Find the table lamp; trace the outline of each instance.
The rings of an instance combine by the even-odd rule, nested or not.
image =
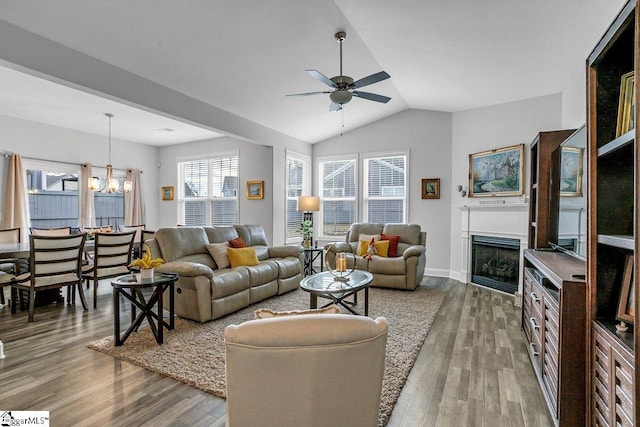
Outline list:
[[[303,211],[303,221],[311,221],[311,224],[313,224],[313,212],[319,211],[320,203],[319,197],[315,196],[299,196],[298,200],[297,211]],[[313,238],[311,237],[310,242],[313,248]]]

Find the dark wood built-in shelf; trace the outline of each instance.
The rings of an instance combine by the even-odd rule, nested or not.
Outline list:
[[[537,376],[551,416],[556,426],[584,426],[586,421],[586,382],[584,374],[586,363],[585,353],[588,337],[586,325],[586,312],[587,296],[585,278],[586,267],[585,262],[564,253],[545,250],[529,250],[525,250],[525,270],[523,296],[522,326],[528,341],[528,349],[530,358]]]
[[[639,269],[630,267],[639,265],[640,257],[635,249],[638,245],[640,214],[638,210],[640,165],[637,143],[638,129],[619,129],[618,121],[621,105],[639,105],[638,90],[633,91],[633,100],[626,104],[620,102],[622,77],[633,71],[638,76],[639,69],[638,1],[629,0],[589,57],[587,63],[588,171],[588,212],[587,255],[588,317],[589,333],[587,381],[588,401],[586,425],[621,426],[634,426],[640,422],[640,370],[638,366],[640,347],[640,328],[633,325],[627,316],[628,330],[622,333],[615,328],[621,317],[619,303],[623,295],[629,295],[627,289],[640,283]],[[630,304],[636,314],[640,308],[639,291],[635,288]],[[640,117],[635,107],[632,123],[638,123]]]

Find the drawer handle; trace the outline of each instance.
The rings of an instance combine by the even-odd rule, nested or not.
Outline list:
[[[529,320],[529,322],[534,329],[539,329],[539,327],[536,322],[534,318],[532,317],[530,317]]]
[[[535,343],[530,343],[529,345],[534,356],[539,356],[539,351],[538,353],[535,349]]]
[[[540,300],[534,292],[531,292],[530,295],[531,300],[535,303],[541,302],[540,301]]]

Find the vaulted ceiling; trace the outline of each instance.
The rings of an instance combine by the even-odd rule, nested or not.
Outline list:
[[[584,71],[580,66],[624,2],[595,0],[549,0],[527,1],[499,0],[393,0],[226,0],[109,0],[3,0],[0,4],[0,28],[9,27],[32,33],[171,90],[289,137],[313,143],[338,134],[344,122],[344,132],[410,108],[454,112],[561,92],[575,73]],[[0,114],[100,134],[107,130],[102,112],[114,112],[114,137],[157,145],[203,139],[231,132],[221,120],[217,127],[201,121],[198,114],[169,114],[121,100],[118,96],[42,74],[37,67],[39,57],[28,59],[30,64],[16,64],[0,56],[7,69],[0,70]],[[315,68],[329,77],[339,74],[339,47],[332,35],[342,29],[348,34],[343,46],[344,74],[357,79],[384,69],[392,78],[362,89],[393,98],[387,105],[355,98],[340,112],[330,112],[328,95],[288,98],[285,94],[326,90],[325,86],[304,71]],[[108,67],[100,78],[110,79]],[[17,40],[2,40],[11,45]]]

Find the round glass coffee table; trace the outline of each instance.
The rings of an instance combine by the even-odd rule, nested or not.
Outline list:
[[[331,300],[325,307],[334,304],[338,304],[342,306],[352,313],[357,315],[359,314],[353,307],[357,302],[357,293],[363,289],[365,294],[364,309],[364,315],[368,317],[368,297],[369,285],[373,278],[372,274],[365,271],[355,270],[347,278],[347,280],[338,280],[328,271],[318,273],[307,277],[302,280],[299,287],[310,294],[310,308],[313,309],[317,308],[317,298],[319,297]],[[347,301],[346,298],[354,295],[353,301]]]

